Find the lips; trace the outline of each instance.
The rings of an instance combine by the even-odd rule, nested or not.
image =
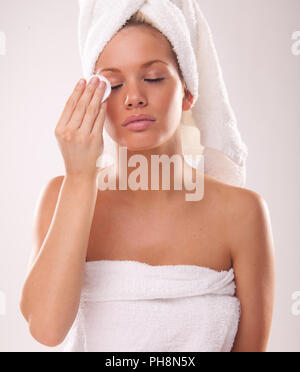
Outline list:
[[[150,121],[141,120],[143,121],[138,121],[132,122],[126,125],[126,128],[131,131],[138,132],[143,131],[147,129],[153,125],[154,125],[154,121]]]
[[[153,117],[149,115],[133,115],[129,117],[128,117],[122,125],[122,126],[126,126],[131,123],[133,122],[146,121],[153,121],[157,120]]]

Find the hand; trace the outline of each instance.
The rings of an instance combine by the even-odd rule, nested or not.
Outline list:
[[[92,84],[92,80],[87,84],[85,80],[82,86],[76,85],[73,92],[67,101],[55,130],[55,136],[64,159],[66,171],[66,175],[96,177],[97,173],[96,163],[98,158],[103,152],[103,128],[105,120],[107,107],[107,101],[101,104],[105,89],[105,87],[100,87],[100,80],[96,77],[96,84]]]

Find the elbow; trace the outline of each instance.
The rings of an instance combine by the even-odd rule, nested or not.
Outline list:
[[[57,317],[53,317],[52,314],[48,313],[43,310],[39,309],[39,312],[35,311],[34,314],[29,307],[25,297],[22,293],[19,303],[19,307],[22,314],[29,326],[29,331],[31,335],[36,341],[45,346],[50,347],[56,347],[63,343],[69,331],[69,327],[61,323],[59,318],[58,320]]]
[[[53,325],[46,326],[42,326],[31,321],[29,321],[29,330],[31,335],[36,341],[45,346],[50,347],[56,347],[63,343],[65,336],[54,331],[54,329]]]
[[[26,307],[21,299],[19,306],[21,312],[23,316],[27,322],[29,327],[29,331],[31,335],[36,341],[45,346],[50,347],[56,347],[60,345],[64,340],[66,336],[60,333],[55,331],[55,327],[52,325],[56,322],[49,322],[46,324],[41,324],[42,322],[35,322],[28,311],[27,312]]]

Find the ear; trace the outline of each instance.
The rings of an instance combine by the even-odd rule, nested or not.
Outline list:
[[[193,96],[187,88],[185,86],[184,90],[184,94],[185,92],[182,103],[182,107],[183,111],[188,111],[191,107],[193,103],[194,98]]]

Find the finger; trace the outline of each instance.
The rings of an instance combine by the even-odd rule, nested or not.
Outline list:
[[[68,99],[66,103],[63,111],[60,117],[58,122],[58,126],[65,126],[70,120],[77,104],[84,91],[86,83],[86,79],[81,79],[76,85],[74,88],[72,93]],[[82,84],[79,83],[82,82]]]
[[[101,109],[101,102],[104,95],[105,89],[105,85],[103,86],[99,85],[95,91],[94,95],[89,105],[85,116],[81,125],[80,130],[82,133],[90,134],[93,128],[96,119],[99,113],[100,107]]]
[[[80,98],[78,102],[70,120],[68,126],[73,129],[77,129],[81,126],[89,105],[94,95],[96,89],[100,82],[100,78],[96,78],[95,82],[93,82],[93,79],[90,80],[83,94]]]
[[[94,136],[101,136],[101,135],[103,132],[103,128],[105,121],[107,109],[107,101],[102,104],[98,115],[94,123],[93,130],[92,128],[91,135]]]

